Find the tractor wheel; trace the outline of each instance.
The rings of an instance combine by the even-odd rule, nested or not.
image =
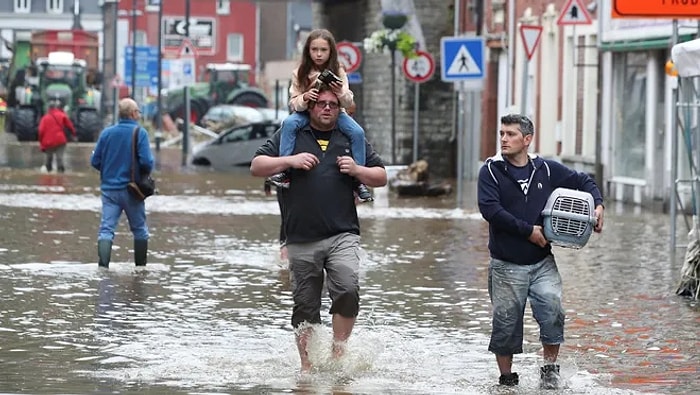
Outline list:
[[[191,124],[197,124],[204,114],[200,107],[200,103],[196,100],[190,100],[190,112],[189,117],[185,117],[185,105],[183,104],[179,105],[172,113],[171,111],[171,116],[174,120],[178,118],[184,119],[189,118]]]
[[[79,142],[94,142],[102,128],[102,122],[100,119],[96,110],[84,110],[78,112],[75,126],[76,130],[77,138]]]
[[[230,104],[246,106],[256,108],[264,108],[268,107],[268,100],[262,95],[258,93],[254,92],[243,92],[235,97],[230,103]]]
[[[18,141],[37,141],[38,137],[38,126],[36,120],[36,113],[34,109],[30,107],[21,107],[14,110],[12,120],[14,132],[16,135]]]

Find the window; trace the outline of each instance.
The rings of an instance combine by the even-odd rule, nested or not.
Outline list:
[[[614,138],[614,175],[617,176],[644,179],[645,161],[646,111],[653,111],[647,108],[647,52],[621,52],[614,54],[615,102],[614,109],[615,119],[613,140]]]
[[[241,62],[243,59],[243,36],[240,34],[233,33],[235,34],[227,34],[227,61],[236,62]]]
[[[63,12],[63,0],[47,0],[47,13],[58,14],[64,13]]]
[[[161,1],[162,0],[147,0],[145,6],[145,10],[149,12],[158,12]]]
[[[229,15],[230,13],[230,0],[216,0],[216,13],[220,15]]]
[[[29,13],[31,10],[31,0],[14,0],[14,11],[18,13]]]

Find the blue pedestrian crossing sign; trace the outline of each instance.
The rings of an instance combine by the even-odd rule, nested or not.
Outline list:
[[[485,71],[484,59],[485,46],[483,37],[442,37],[441,42],[441,79],[446,82],[471,81],[480,83],[483,82]]]

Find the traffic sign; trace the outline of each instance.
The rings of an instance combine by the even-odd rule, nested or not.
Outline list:
[[[336,44],[336,48],[338,53],[338,60],[343,64],[346,73],[351,73],[357,70],[361,63],[362,59],[362,55],[360,49],[354,44],[350,42],[344,41]]]
[[[181,44],[179,48],[179,56],[182,58],[196,58],[197,54],[196,50],[194,46],[189,38],[184,38],[181,43]]]
[[[613,10],[614,16],[633,17],[668,17],[677,18],[700,17],[700,4],[697,0],[671,1],[660,1],[655,2],[635,0],[613,0]]]
[[[195,63],[195,59],[193,57],[187,58],[180,58],[181,63],[182,83],[185,86],[189,86],[193,85],[196,81]]]
[[[360,73],[358,72],[354,72],[352,73],[348,73],[347,75],[348,83],[351,84],[361,84],[362,82],[362,77]]]
[[[569,0],[559,17],[557,21],[557,25],[587,25],[592,23],[592,19],[585,6],[583,5],[581,0]]]
[[[159,73],[158,66],[158,59],[160,55],[158,48],[154,46],[136,46],[134,55],[134,47],[130,46],[126,46],[124,60],[124,83],[128,86],[132,86],[132,68],[135,68],[136,79],[134,85],[137,87],[157,87],[157,81]]]
[[[403,71],[406,77],[410,80],[417,83],[425,82],[431,79],[435,70],[435,65],[432,56],[427,52],[418,50],[420,51],[416,51],[416,57],[412,58],[405,58],[403,62]]]
[[[441,76],[443,81],[448,82],[452,82],[469,80],[476,81],[483,81],[484,75],[484,41],[483,37],[442,37],[441,42]]]
[[[524,47],[528,60],[531,59],[538,44],[543,30],[543,26],[529,25],[520,25],[520,32]]]

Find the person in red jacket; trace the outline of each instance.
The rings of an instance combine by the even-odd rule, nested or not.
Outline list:
[[[65,169],[63,160],[63,156],[67,142],[67,138],[65,128],[69,129],[72,134],[74,141],[76,137],[76,131],[74,125],[65,113],[59,100],[54,100],[49,103],[49,111],[41,118],[38,130],[39,143],[41,151],[45,153],[46,157],[45,167],[48,172],[52,172],[53,157],[56,156],[57,171],[63,173]]]

